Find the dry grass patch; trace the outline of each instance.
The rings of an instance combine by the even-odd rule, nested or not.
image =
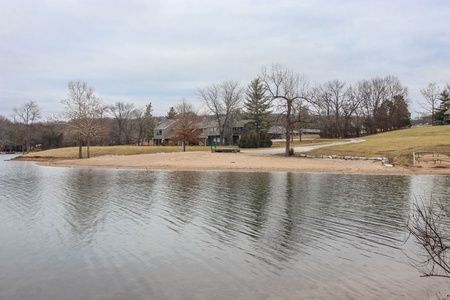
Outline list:
[[[450,126],[430,126],[428,127],[419,127],[383,133],[365,137],[366,142],[361,143],[336,146],[315,150],[309,153],[315,155],[336,155],[343,156],[348,155],[353,156],[376,157],[388,157],[394,164],[405,165],[412,165],[412,152],[446,152],[450,151]]]
[[[123,146],[91,146],[90,149],[91,157],[121,155],[129,155],[148,154],[161,153],[182,152],[183,148],[180,146],[134,146],[127,145]],[[23,156],[25,157],[32,157],[55,158],[78,158],[78,147],[67,147],[65,148],[60,148],[30,153]],[[187,146],[186,151],[210,151],[210,147],[204,146]],[[86,147],[83,147],[83,157],[87,157]]]

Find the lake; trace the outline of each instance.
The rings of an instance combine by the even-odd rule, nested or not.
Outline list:
[[[1,155],[0,163],[0,299],[403,299],[435,299],[437,294],[450,295],[449,281],[438,278],[421,278],[419,272],[410,265],[407,256],[418,251],[413,241],[405,242],[407,234],[404,227],[414,198],[433,196],[450,203],[450,176],[398,176],[273,172],[201,172],[65,168],[38,166],[31,162],[5,161],[13,156]]]

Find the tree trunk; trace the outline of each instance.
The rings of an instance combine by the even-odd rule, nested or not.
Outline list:
[[[224,130],[221,128],[219,131],[219,142],[222,146],[224,143]]]
[[[288,100],[290,101],[287,101],[286,123],[285,125],[286,127],[286,145],[285,152],[286,156],[290,156],[291,152],[290,151],[290,143],[291,145],[290,135],[291,125],[290,127],[291,119],[290,121],[291,115],[292,105],[292,101]]]
[[[31,141],[31,125],[27,125],[29,126],[28,131],[27,147],[27,153],[31,152],[30,151]]]
[[[82,156],[82,141],[80,136],[78,143],[79,145],[79,151],[78,158],[80,158],[81,160]]]
[[[87,158],[90,158],[90,139],[88,136],[87,141]]]
[[[286,131],[286,145],[285,152],[286,156],[289,156],[290,154],[290,141],[291,143],[290,136],[290,131],[288,128]]]

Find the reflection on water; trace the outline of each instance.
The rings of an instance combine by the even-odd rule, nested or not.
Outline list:
[[[443,176],[376,176],[288,173],[284,172],[258,173],[103,170],[38,167],[30,163],[0,161],[0,293],[4,299],[226,299],[234,298],[255,299],[265,298],[304,299],[423,299],[440,291],[446,294],[450,289],[444,280],[419,278],[419,273],[409,265],[403,251],[414,251],[414,243],[403,244],[406,236],[403,227],[414,195],[435,194],[444,199],[449,194],[450,178]]]

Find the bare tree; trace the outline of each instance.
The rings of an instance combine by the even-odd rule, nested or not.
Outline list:
[[[186,145],[190,143],[196,144],[199,140],[199,136],[201,132],[199,124],[199,118],[193,106],[184,99],[175,107],[177,114],[177,121],[174,126],[172,136],[173,141],[182,141],[183,151],[184,153],[186,150]]]
[[[376,77],[370,80],[364,80],[359,82],[357,86],[358,91],[356,95],[361,102],[362,106],[362,113],[364,117],[364,126],[368,134],[375,134],[377,131],[377,123],[375,119],[377,115],[377,112],[382,103],[387,97],[387,93],[383,78]]]
[[[426,88],[420,90],[421,93],[424,98],[425,102],[419,103],[420,106],[424,109],[426,114],[431,115],[431,124],[434,125],[435,117],[435,113],[438,106],[440,93],[441,93],[440,87],[435,84],[437,83],[429,83]]]
[[[361,108],[359,111],[360,115],[364,118],[363,124],[367,133],[369,134],[373,134],[377,133],[378,129],[385,129],[386,125],[385,121],[388,116],[386,115],[388,111],[388,106],[395,102],[394,97],[401,96],[406,102],[408,98],[408,89],[402,85],[397,77],[393,76],[387,76],[383,78],[378,77],[358,82],[355,91],[356,100],[361,103]]]
[[[33,126],[34,122],[41,118],[40,109],[36,102],[30,101],[25,103],[21,106],[17,108],[16,106],[14,109],[14,120],[25,125],[25,129],[27,133],[26,136],[26,148],[28,153],[30,151]]]
[[[430,198],[430,203],[426,203],[422,197],[420,201],[416,201],[413,205],[407,226],[408,231],[422,252],[412,257],[408,255],[413,266],[421,272],[422,276],[427,277],[433,276],[450,278],[450,212],[447,206],[440,202],[435,203]]]
[[[313,119],[310,113],[310,108],[305,101],[301,100],[294,107],[293,111],[296,119],[296,123],[299,133],[299,141],[302,142],[302,131],[304,128],[305,124],[311,123]],[[293,141],[293,135],[290,140]]]
[[[148,145],[153,136],[153,132],[155,125],[152,108],[152,103],[149,103],[143,108],[135,110],[135,118],[137,122],[138,138],[138,144],[143,145],[146,140]]]
[[[132,137],[131,137],[134,125],[133,122],[133,118],[136,114],[135,108],[133,103],[126,103],[118,101],[113,105],[109,107],[109,109],[114,118],[116,122],[117,128],[117,135],[116,144],[130,144]],[[122,137],[123,134],[124,140]]]
[[[315,88],[311,101],[312,105],[315,109],[316,114],[323,116],[324,124],[323,123],[323,133],[330,137],[345,137],[351,133],[350,126],[352,116],[359,107],[361,101],[354,97],[352,86],[347,86],[346,83],[337,80],[333,80]]]
[[[267,92],[276,104],[276,109],[282,117],[285,130],[286,140],[286,144],[285,155],[291,155],[290,146],[290,136],[297,121],[294,110],[295,104],[301,100],[309,100],[308,80],[304,75],[300,75],[281,65],[275,64],[268,70],[264,67],[259,77],[264,85]]]
[[[79,149],[79,158],[82,158],[82,147],[84,141],[87,147],[87,157],[90,158],[90,144],[93,139],[102,135],[105,130],[104,113],[107,108],[100,99],[95,96],[95,89],[87,85],[87,83],[78,81],[72,81],[68,83],[68,98],[61,100],[61,103],[65,105],[65,109],[62,114],[63,118],[68,120],[66,131],[76,136],[77,138]]]
[[[234,115],[240,107],[244,93],[244,89],[241,87],[239,82],[230,80],[231,81],[225,81],[219,84],[212,84],[203,89],[198,89],[198,94],[201,99],[208,109],[215,117],[218,124],[220,140],[221,144],[227,144],[232,142],[232,126],[234,119]]]

